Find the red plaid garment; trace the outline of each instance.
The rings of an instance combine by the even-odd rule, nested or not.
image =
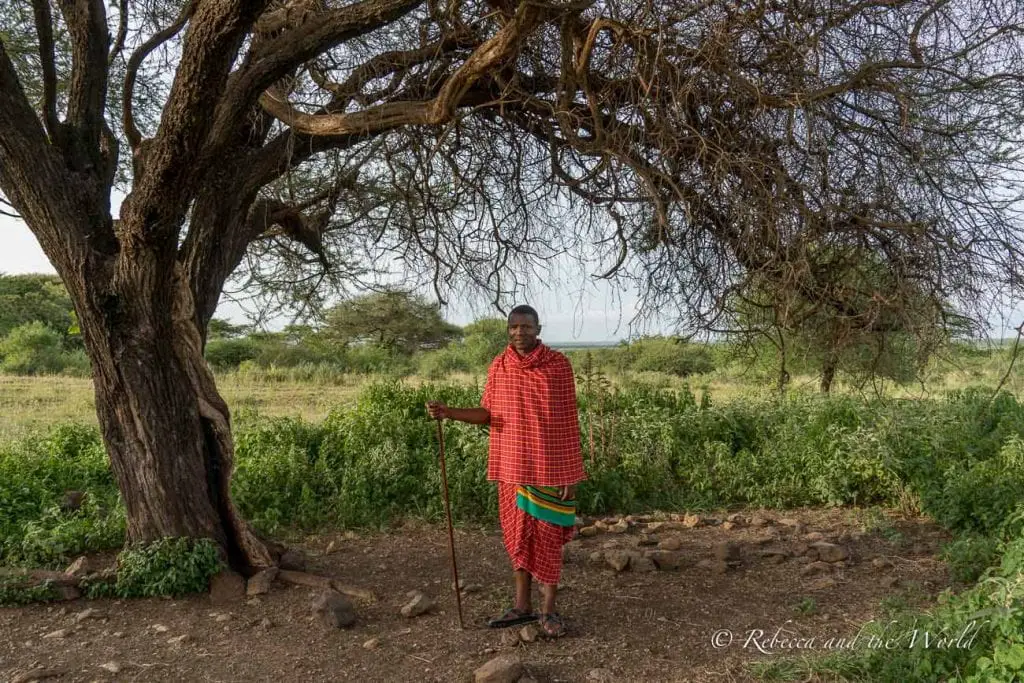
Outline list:
[[[491,363],[481,403],[490,412],[490,430],[488,480],[543,487],[572,485],[587,478],[583,464],[574,376],[570,363],[564,355],[540,344],[526,356],[521,356],[510,346]]]
[[[574,536],[574,527],[563,527],[534,518],[518,507],[516,503],[516,484],[498,482],[499,516],[503,534],[504,543],[514,570],[525,570],[538,582],[549,585],[558,585],[563,559],[563,546]]]

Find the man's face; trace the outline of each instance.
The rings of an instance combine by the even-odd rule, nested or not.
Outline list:
[[[530,314],[513,314],[509,316],[507,329],[509,342],[518,353],[525,354],[532,350],[537,344],[537,338],[540,332],[540,326]]]

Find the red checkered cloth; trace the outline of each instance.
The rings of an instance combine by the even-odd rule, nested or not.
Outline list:
[[[525,570],[540,584],[557,585],[560,578],[563,556],[563,546],[574,536],[574,527],[563,527],[534,518],[518,507],[516,501],[516,484],[498,482],[499,517],[503,533],[504,543],[514,570]]]
[[[490,412],[490,432],[488,480],[517,484],[540,486],[560,486],[571,485],[586,479],[583,463],[574,377],[571,365],[564,355],[542,344],[523,357],[510,346],[491,363],[481,403]]]

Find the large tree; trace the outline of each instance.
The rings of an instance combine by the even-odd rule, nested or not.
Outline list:
[[[574,246],[594,256],[602,274],[636,278],[650,310],[677,312],[687,324],[708,325],[751,276],[841,310],[825,276],[831,260],[868,252],[896,278],[969,302],[989,283],[1020,289],[1021,235],[1014,211],[1020,194],[1023,6],[1016,0],[763,0],[759,1],[527,0],[118,0],[109,15],[104,0],[0,0],[0,186],[10,212],[25,220],[70,292],[93,368],[99,421],[127,510],[129,537],[202,536],[217,540],[240,570],[269,565],[276,558],[237,515],[228,496],[232,451],[229,413],[202,358],[205,329],[231,276],[237,287],[259,284],[285,304],[312,301],[397,260],[447,297],[452,282],[487,290],[502,303],[540,258]],[[114,186],[126,193],[116,217],[110,206]]]

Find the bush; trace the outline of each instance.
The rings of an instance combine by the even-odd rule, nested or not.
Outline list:
[[[5,372],[24,375],[51,374],[59,372],[64,368],[64,355],[60,333],[49,328],[40,322],[30,322],[15,328],[0,342],[0,355],[3,359],[0,368]]]
[[[226,338],[210,340],[207,344],[205,350],[205,356],[210,366],[218,370],[235,369],[242,363],[257,358],[260,350],[257,344],[248,338]]]
[[[118,554],[116,584],[96,583],[86,588],[87,597],[99,597],[113,595],[124,598],[167,596],[178,596],[207,591],[211,577],[223,567],[218,546],[209,539],[165,538],[144,546],[126,549]]]

